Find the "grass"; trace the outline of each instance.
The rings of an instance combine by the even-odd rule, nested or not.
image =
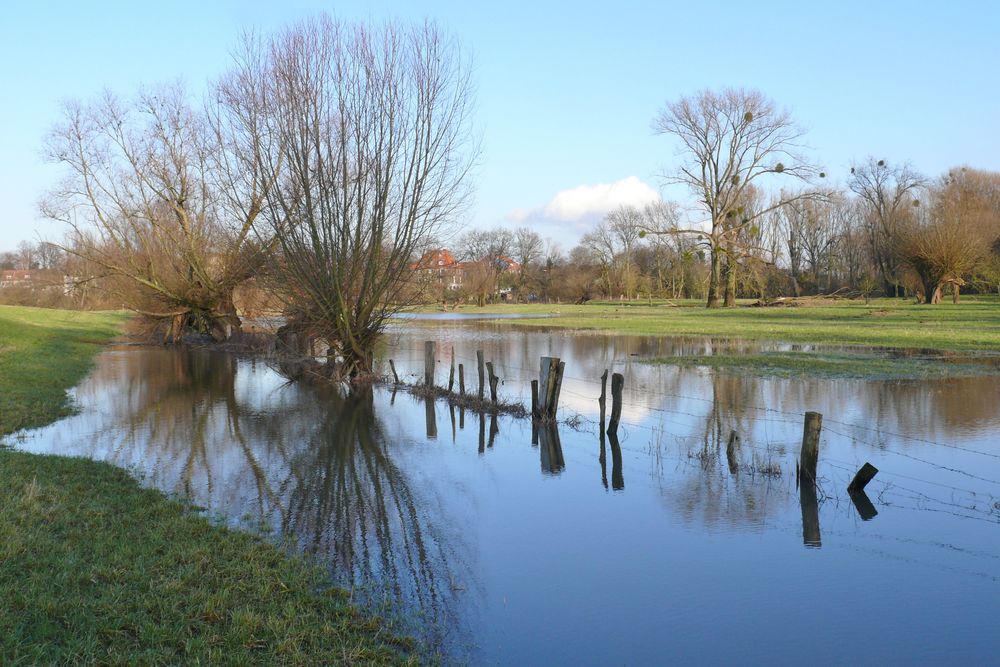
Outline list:
[[[683,301],[676,307],[654,301],[651,307],[644,301],[628,303],[602,302],[582,305],[556,304],[499,304],[483,308],[463,307],[460,312],[547,314],[555,316],[544,319],[504,320],[522,326],[551,327],[642,335],[727,337],[749,340],[927,349],[962,352],[1000,352],[1000,301],[987,297],[978,299],[967,297],[961,304],[918,305],[899,299],[879,299],[866,306],[863,301],[844,301],[829,305],[792,307],[705,309],[700,302]]]
[[[124,319],[121,313],[91,313],[22,307],[0,306],[0,435],[27,428],[40,426],[71,413],[73,408],[65,393],[66,389],[77,383],[92,365],[92,358],[100,347],[119,332]]]
[[[0,448],[0,664],[393,664],[406,661],[407,642],[392,637],[378,620],[359,613],[341,591],[326,586],[323,572],[254,536],[221,528],[154,490],[143,489],[127,473],[108,464],[81,459],[33,455]],[[115,334],[123,318],[113,314],[89,314],[0,307],[0,393],[3,397],[0,434],[44,423],[70,411],[64,392],[86,372],[99,345]]]
[[[693,366],[715,368],[738,373],[767,377],[787,378],[804,376],[855,379],[929,379],[947,377],[965,377],[1000,373],[1000,359],[995,363],[977,363],[972,360],[960,358],[953,361],[946,359],[919,359],[897,358],[858,353],[797,352],[779,352],[775,351],[743,354],[720,354],[691,356],[679,355],[642,360],[651,363],[689,367]]]

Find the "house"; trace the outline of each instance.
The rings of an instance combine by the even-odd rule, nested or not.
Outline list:
[[[31,270],[3,270],[0,274],[0,288],[21,287],[31,287],[39,271]]]
[[[412,269],[421,273],[430,282],[435,282],[448,290],[456,290],[461,288],[465,270],[469,263],[465,262],[459,262],[448,249],[437,249],[425,253],[418,261],[411,265]]]

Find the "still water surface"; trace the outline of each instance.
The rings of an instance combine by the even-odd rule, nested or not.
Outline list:
[[[476,349],[495,362],[505,399],[526,401],[542,354],[566,360],[558,431],[533,435],[530,421],[476,414],[382,389],[352,394],[288,382],[265,363],[213,352],[138,348],[109,350],[74,394],[83,412],[13,442],[25,450],[92,457],[131,469],[149,486],[184,497],[233,527],[262,532],[325,563],[334,579],[450,661],[478,664],[638,665],[691,662],[840,664],[862,656],[872,663],[982,663],[994,660],[1000,645],[995,629],[1000,605],[1000,382],[997,377],[900,381],[753,378],[713,370],[648,365],[643,357],[756,348],[751,345],[708,340],[678,340],[527,330],[489,322],[401,323],[390,332],[380,356],[394,359],[402,374],[423,375],[423,340],[438,341],[438,383],[445,381],[452,352],[473,386]],[[805,410],[824,413],[817,494],[799,493],[794,478]],[[626,375],[625,404],[618,442],[597,437],[599,378],[605,367]],[[882,470],[857,506],[844,491],[853,473],[866,460]],[[732,429],[742,437],[734,462],[726,459],[726,442]]]

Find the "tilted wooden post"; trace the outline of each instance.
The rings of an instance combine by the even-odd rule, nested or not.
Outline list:
[[[493,364],[492,362],[486,362],[485,366],[487,370],[489,379],[489,384],[491,396],[491,400],[493,404],[497,404],[497,388],[499,380],[499,377],[495,375]]]
[[[435,358],[436,346],[435,341],[425,341],[425,379],[424,384],[428,387],[433,387],[434,383]]]
[[[477,350],[476,352],[479,384],[478,385],[478,397],[481,401],[484,396],[484,358],[482,350]]]
[[[815,412],[806,412],[805,417],[800,462],[800,472],[803,478],[811,482],[816,482],[820,436],[822,423],[822,414]]]
[[[394,380],[394,384],[399,384],[399,380],[397,372],[394,364],[394,360],[390,359],[389,364]]]
[[[865,487],[878,472],[878,469],[871,464],[866,462],[858,471],[852,480],[847,489],[849,493],[854,493],[859,491],[863,491]]]
[[[459,385],[459,391],[461,396],[465,397],[465,390],[464,367],[463,363],[458,365]]]
[[[615,373],[612,376],[611,388],[612,398],[612,407],[610,419],[607,431],[610,434],[616,434],[620,420],[622,408],[622,399],[624,380],[623,374]]]

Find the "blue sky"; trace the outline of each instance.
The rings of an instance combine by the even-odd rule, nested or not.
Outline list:
[[[485,151],[477,175],[477,198],[468,223],[476,226],[513,225],[527,214],[532,225],[569,247],[611,201],[646,198],[662,190],[658,175],[677,162],[670,140],[652,134],[651,121],[663,103],[706,87],[741,86],[760,88],[805,127],[812,154],[841,182],[852,160],[872,154],[894,161],[906,160],[932,177],[959,163],[1000,171],[1000,11],[994,3],[796,2],[512,2],[485,4],[465,2],[201,2],[35,2],[6,6],[0,18],[0,144],[0,250],[13,248],[19,240],[58,236],[59,227],[37,219],[37,199],[60,173],[41,159],[41,139],[57,117],[61,99],[92,97],[104,87],[126,94],[142,84],[182,78],[195,90],[227,67],[229,52],[242,28],[269,30],[325,9],[344,19],[433,18],[456,36],[475,59],[479,126]],[[681,199],[683,193],[663,191],[663,195]]]

